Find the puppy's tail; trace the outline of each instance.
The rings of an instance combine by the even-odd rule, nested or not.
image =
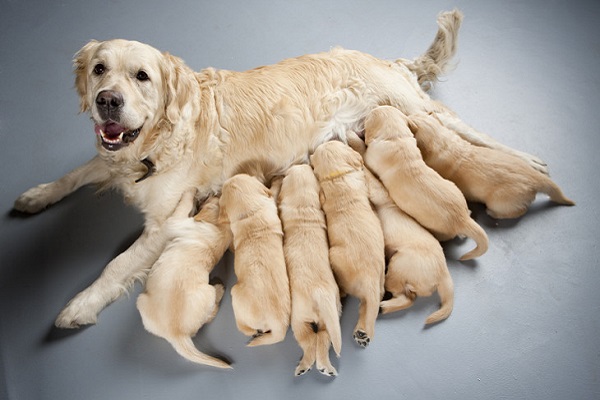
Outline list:
[[[543,193],[547,194],[553,202],[564,205],[568,205],[570,206],[575,205],[575,202],[565,196],[562,191],[557,184],[552,181],[551,179],[544,175],[544,184],[540,190]]]
[[[473,220],[469,218],[463,229],[459,234],[472,238],[476,243],[477,246],[472,250],[463,255],[459,260],[463,261],[472,259],[478,257],[482,255],[487,251],[489,244],[489,240],[487,235],[481,226],[479,225]]]
[[[426,320],[427,325],[435,323],[445,319],[450,315],[453,309],[454,299],[454,287],[452,279],[448,271],[445,276],[442,280],[438,286],[438,294],[440,298],[441,306],[438,310],[431,314]]]
[[[463,13],[456,9],[454,10],[441,13],[438,17],[437,22],[439,27],[436,37],[425,53],[412,60],[399,60],[405,65],[417,76],[418,82],[424,90],[429,90],[434,82],[438,81],[438,76],[444,73],[449,66],[449,62],[456,52],[458,40],[458,34],[463,18]]]
[[[317,307],[319,308],[321,316],[331,341],[332,346],[337,356],[339,357],[341,353],[342,339],[341,340],[340,314],[339,301],[335,295],[318,290],[314,294],[313,299]]]
[[[168,340],[177,352],[183,357],[193,362],[218,368],[227,369],[233,368],[226,362],[211,356],[205,354],[201,352],[195,347],[191,337],[183,335],[173,338],[168,338]]]

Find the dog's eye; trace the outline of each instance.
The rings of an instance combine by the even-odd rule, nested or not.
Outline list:
[[[141,70],[137,72],[136,79],[140,81],[145,81],[149,80],[149,77],[145,71]]]
[[[100,64],[96,64],[93,70],[93,71],[96,75],[100,75],[104,74],[105,70],[105,66],[103,64],[99,63]]]

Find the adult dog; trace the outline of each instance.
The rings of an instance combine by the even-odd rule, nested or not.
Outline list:
[[[16,200],[14,209],[29,213],[39,212],[84,185],[93,184],[116,188],[145,214],[145,231],[127,250],[111,261],[98,279],[68,303],[56,320],[57,327],[72,328],[95,323],[99,312],[122,294],[138,278],[143,278],[163,250],[166,240],[162,226],[186,190],[196,187],[201,196],[219,192],[222,184],[241,164],[261,157],[284,170],[293,163],[304,161],[316,146],[336,136],[343,141],[348,129],[360,131],[363,118],[374,107],[384,104],[393,105],[407,114],[418,112],[435,112],[469,141],[519,154],[536,168],[545,170],[543,163],[534,157],[508,148],[461,122],[454,114],[432,99],[421,89],[442,73],[455,52],[462,15],[458,10],[440,14],[436,38],[426,52],[413,60],[384,61],[359,52],[336,49],[326,53],[301,57],[245,72],[226,71],[209,68],[195,73],[178,58],[141,43],[121,40],[87,43],[75,56],[75,85],[81,100],[81,111],[90,113],[96,128],[98,156],[54,182],[37,186],[27,191]]]

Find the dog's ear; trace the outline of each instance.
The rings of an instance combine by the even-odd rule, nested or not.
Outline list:
[[[75,76],[75,87],[80,98],[80,112],[87,112],[89,109],[89,104],[87,98],[87,71],[92,55],[100,44],[101,43],[95,40],[91,40],[78,51],[74,56],[73,65]]]
[[[168,53],[163,53],[164,61],[162,65],[163,79],[163,84],[165,92],[165,114],[168,120],[174,124],[180,119],[182,110],[191,98],[194,86],[197,82],[194,75],[193,71],[186,66],[183,60]]]
[[[409,117],[407,121],[407,124],[411,132],[414,134],[419,130],[419,127],[412,118]]]

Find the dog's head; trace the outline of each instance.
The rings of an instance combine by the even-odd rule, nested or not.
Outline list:
[[[238,174],[227,180],[223,185],[221,197],[219,202],[220,210],[220,221],[229,223],[238,221],[252,215],[265,207],[266,202],[275,204],[273,198],[271,191],[256,178],[245,174]]]
[[[315,174],[320,181],[331,179],[344,175],[348,173],[362,169],[363,165],[363,160],[360,154],[355,151],[347,145],[338,141],[329,141],[318,146],[310,159]]]
[[[309,165],[305,164],[291,166],[287,171],[282,183],[279,195],[280,202],[290,207],[297,208],[307,207],[316,208],[320,207],[319,198],[314,194],[319,193],[320,187],[312,169]]]
[[[382,106],[374,109],[366,118],[364,123],[365,131],[365,142],[367,146],[375,140],[389,140],[400,137],[412,137],[412,133],[409,128],[409,121],[407,116],[399,110],[390,106]]]
[[[157,127],[162,123],[176,124],[188,100],[195,81],[192,73],[181,60],[166,53],[162,53],[151,46],[137,42],[117,39],[103,42],[91,41],[76,53],[74,61],[75,85],[80,98],[80,112],[89,112],[94,123],[100,151],[115,152],[134,147],[141,137],[156,140]]]

